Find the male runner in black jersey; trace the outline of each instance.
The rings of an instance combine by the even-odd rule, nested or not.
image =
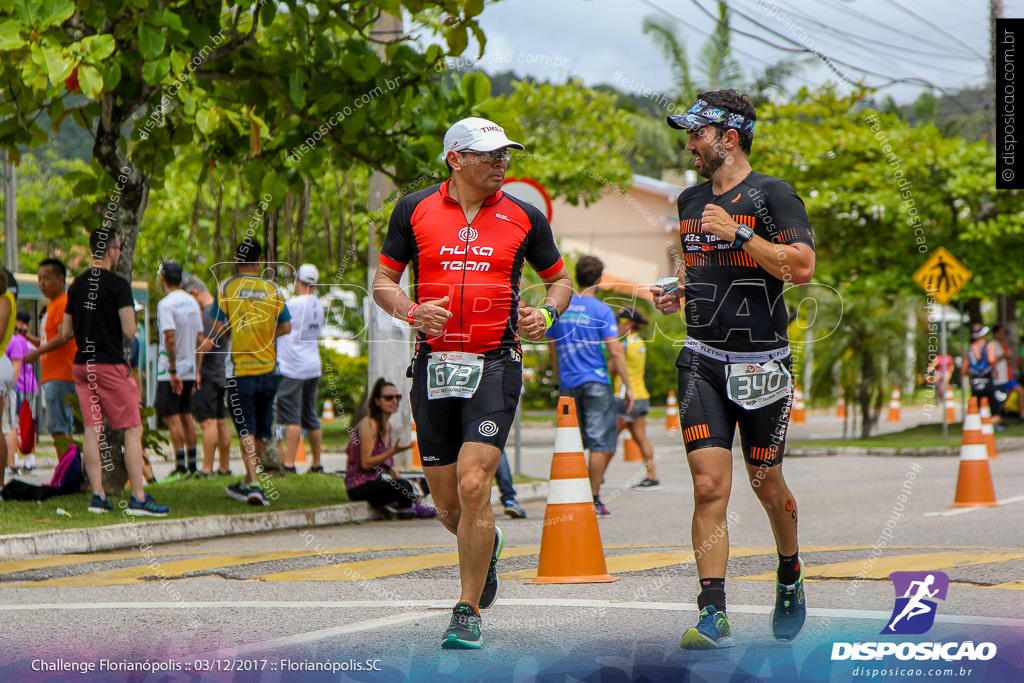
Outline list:
[[[522,384],[521,336],[537,342],[568,305],[573,289],[545,216],[538,209],[501,191],[510,157],[509,148],[524,149],[507,138],[502,128],[485,119],[469,118],[455,123],[445,135],[444,148],[451,179],[402,198],[394,208],[374,280],[374,300],[382,309],[419,329],[412,367],[412,404],[425,474],[442,524],[458,538],[462,594],[441,644],[444,649],[481,648],[479,608],[489,607],[496,599],[498,584],[496,564],[504,542],[489,503],[491,486],[517,407]],[[546,284],[546,297],[541,307],[520,306],[520,281],[524,261],[529,262]],[[399,285],[401,273],[411,263],[416,280],[412,300]]]
[[[802,627],[806,614],[801,566],[798,557],[796,502],[784,479],[781,468],[792,392],[790,352],[787,335],[788,312],[782,297],[783,283],[806,284],[813,274],[815,259],[812,233],[802,201],[786,181],[753,172],[748,161],[756,116],[749,98],[732,89],[702,93],[687,114],[668,117],[669,126],[689,132],[687,148],[693,155],[697,171],[710,181],[686,189],[677,200],[684,259],[677,270],[681,288],[668,292],[652,286],[657,308],[666,315],[684,308],[688,336],[678,358],[681,427],[694,486],[695,505],[691,533],[701,590],[698,599],[700,622],[683,635],[681,646],[690,650],[732,646],[733,641],[726,613],[725,575],[728,558],[727,509],[732,477],[732,442],[738,424],[748,478],[770,520],[779,556],[776,604],[771,617],[771,631],[776,640],[791,641]]]

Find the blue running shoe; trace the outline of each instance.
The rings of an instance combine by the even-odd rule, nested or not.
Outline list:
[[[88,510],[90,512],[101,514],[113,511],[114,507],[107,498],[101,498],[98,494],[93,494]]]
[[[135,516],[142,516],[165,517],[169,514],[169,507],[158,505],[150,494],[146,494],[145,500],[141,502],[137,501],[133,495],[129,495],[129,504],[124,513]]]
[[[785,642],[792,641],[800,631],[805,622],[806,612],[803,573],[803,567],[801,566],[800,575],[795,584],[791,585],[777,584],[776,603],[771,615],[771,628],[773,637],[779,641]]]
[[[729,621],[725,613],[717,611],[714,606],[708,605],[701,611],[700,619],[696,627],[688,629],[684,634],[680,643],[683,649],[694,650],[716,649],[731,647],[735,644],[731,634],[731,629]]]
[[[478,649],[482,648],[481,618],[477,610],[471,604],[460,602],[455,606],[450,624],[443,637],[441,649]]]

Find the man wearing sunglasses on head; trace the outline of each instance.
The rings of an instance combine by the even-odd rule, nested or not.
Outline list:
[[[409,371],[413,381],[411,399],[425,474],[443,525],[458,538],[462,592],[441,645],[446,649],[475,649],[482,646],[479,609],[493,605],[498,586],[496,565],[504,540],[489,503],[491,485],[514,417],[522,385],[521,337],[537,342],[568,305],[573,286],[556,247],[549,222],[538,209],[501,191],[512,150],[525,147],[508,139],[500,126],[483,118],[466,118],[454,124],[444,136],[444,159],[452,175],[447,181],[406,196],[395,205],[374,278],[374,300],[384,310],[418,329],[415,354]],[[520,304],[520,282],[524,260],[534,268],[545,284],[546,296],[539,308]],[[415,282],[411,299],[398,284],[403,271],[411,263]]]

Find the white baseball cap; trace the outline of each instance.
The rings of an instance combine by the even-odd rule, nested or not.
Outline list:
[[[298,268],[296,276],[298,280],[306,284],[311,285],[317,284],[319,277],[319,272],[315,265],[306,263],[302,265]]]
[[[459,152],[469,150],[487,152],[509,147],[519,150],[525,150],[524,146],[507,138],[504,129],[493,122],[482,118],[470,117],[461,120],[452,125],[447,132],[444,139],[444,154],[450,151]]]

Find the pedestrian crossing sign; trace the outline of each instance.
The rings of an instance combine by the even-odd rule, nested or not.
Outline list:
[[[947,305],[971,278],[973,274],[947,250],[943,247],[939,247],[925,263],[914,275],[913,279],[924,289],[927,294],[943,305]]]

